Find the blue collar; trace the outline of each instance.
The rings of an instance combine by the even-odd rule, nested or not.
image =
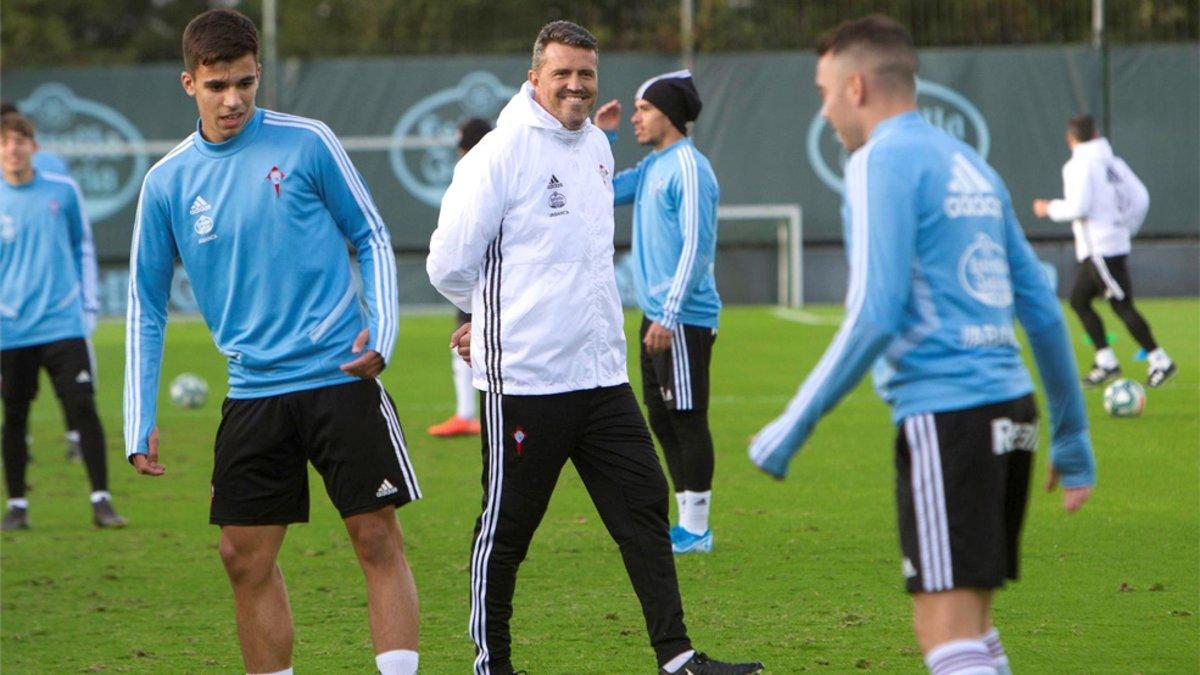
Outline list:
[[[925,124],[924,118],[918,110],[914,110],[892,116],[878,123],[872,131],[870,138],[873,139],[896,128],[917,124]]]
[[[649,156],[655,158],[663,156],[680,148],[686,145],[691,145],[690,137],[684,136],[661,150],[652,151]]]
[[[250,144],[257,132],[261,128],[265,113],[264,109],[256,107],[252,117],[238,134],[231,138],[220,143],[213,143],[206,140],[201,132],[201,121],[197,121],[194,144],[198,151],[205,155],[215,157],[224,157],[234,154]]]

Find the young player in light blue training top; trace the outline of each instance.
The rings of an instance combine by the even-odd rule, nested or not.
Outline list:
[[[2,442],[4,472],[9,499],[0,530],[9,531],[29,528],[26,471],[29,459],[27,429],[30,407],[37,394],[40,369],[46,369],[62,407],[69,428],[79,430],[81,451],[92,487],[93,523],[100,527],[122,527],[126,521],[114,511],[107,487],[106,447],[102,425],[94,403],[95,367],[88,339],[94,329],[98,310],[96,262],[90,227],[79,188],[68,176],[35,169],[32,158],[37,148],[33,123],[15,111],[0,120],[3,172],[0,184],[0,392],[4,406]]]
[[[261,73],[255,24],[236,11],[220,9],[197,16],[184,31],[184,90],[196,100],[200,115],[197,130],[149,170],[139,199],[131,255],[125,398],[126,451],[138,473],[161,476],[155,415],[168,297],[177,257],[188,274],[201,312],[221,353],[227,357],[230,389],[215,442],[210,522],[221,527],[220,551],[233,589],[245,672],[291,672],[292,626],[285,585],[274,561],[289,524],[308,521],[308,461],[322,474],[327,492],[343,518],[366,579],[371,631],[379,670],[387,675],[417,672],[417,612],[415,588],[403,551],[394,509],[421,497],[392,401],[377,378],[391,357],[397,330],[396,269],[389,234],[362,179],[331,129],[317,121],[256,108],[254,101]],[[346,241],[355,248],[362,279],[362,307],[351,270]]]
[[[845,319],[834,340],[784,412],[757,434],[748,450],[752,461],[764,471],[780,479],[817,424],[874,364],[875,387],[892,408],[898,431],[896,446],[898,520],[907,590],[913,595],[915,632],[931,673],[1008,673],[1007,659],[990,619],[991,592],[1017,577],[1018,545],[1038,431],[1032,381],[1022,363],[1013,324],[1019,318],[1031,344],[1047,393],[1050,415],[1050,488],[1062,480],[1066,510],[1078,509],[1089,495],[1096,476],[1081,392],[1060,306],[1017,221],[1004,182],[971,148],[924,121],[915,104],[916,54],[908,31],[892,20],[877,16],[843,24],[821,41],[816,79],[823,101],[822,113],[852,153],[846,167],[843,217],[850,272]]]
[[[717,232],[718,183],[709,163],[688,137],[687,123],[696,120],[702,105],[689,70],[655,76],[638,87],[632,121],[638,142],[654,150],[634,167],[618,173],[613,180],[615,205],[634,204],[632,257],[637,298],[644,315],[640,330],[643,397],[648,409],[650,426],[661,444],[675,490],[680,522],[670,530],[674,553],[711,552],[714,538],[709,523],[714,463],[713,445],[707,417],[711,357],[721,306],[713,272]],[[596,113],[596,123],[614,139],[621,108],[617,100],[607,103]]]

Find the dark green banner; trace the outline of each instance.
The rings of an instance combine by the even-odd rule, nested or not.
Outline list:
[[[454,149],[444,144],[459,121],[472,115],[493,118],[525,77],[528,58],[460,56],[291,61],[277,74],[282,96],[278,109],[324,120],[340,135],[374,194],[399,250],[423,250],[436,223],[438,202],[453,169]],[[818,115],[819,101],[811,82],[816,57],[806,53],[701,54],[694,69],[705,107],[694,133],[698,147],[710,158],[721,184],[722,204],[801,204],[806,241],[839,241],[840,177],[844,154]],[[1068,227],[1032,219],[1028,205],[1036,197],[1054,197],[1061,192],[1060,166],[1069,157],[1063,138],[1065,119],[1079,111],[1100,112],[1098,54],[1079,46],[924,50],[918,104],[927,119],[976,147],[1006,179],[1027,232],[1034,237],[1069,237]],[[12,70],[3,75],[3,95],[35,118],[44,146],[63,151],[86,195],[101,258],[114,262],[126,256],[138,189],[147,168],[194,128],[196,111],[179,84],[179,65],[161,64],[139,67]],[[1200,49],[1195,45],[1122,46],[1112,51],[1112,143],[1149,187],[1153,203],[1142,236],[1196,236],[1200,227]],[[620,97],[629,116],[636,86],[647,77],[679,67],[674,59],[662,56],[601,53],[601,101]],[[619,167],[633,165],[645,152],[634,141],[626,119],[614,151]],[[628,210],[619,210],[619,239],[627,240]],[[739,238],[733,224],[722,237]]]

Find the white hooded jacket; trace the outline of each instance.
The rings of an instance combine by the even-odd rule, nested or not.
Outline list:
[[[1131,249],[1131,237],[1140,225],[1149,206],[1149,197],[1144,187],[1124,161],[1114,156],[1108,140],[1102,137],[1077,144],[1062,170],[1064,197],[1050,201],[1049,216],[1053,221],[1072,222],[1077,261],[1083,261],[1093,257],[1109,257],[1127,255]]]
[[[614,274],[613,159],[606,135],[587,120],[579,131],[569,131],[534,100],[532,86],[526,83],[504,108],[493,131],[487,134],[458,164],[442,202],[437,228],[431,238],[426,270],[434,287],[458,307],[472,314],[471,347],[474,387],[494,394],[543,395],[628,383],[622,311]]]

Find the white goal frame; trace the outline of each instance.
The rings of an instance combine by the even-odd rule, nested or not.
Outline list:
[[[779,220],[776,230],[777,256],[777,302],[780,306],[799,308],[803,306],[803,209],[799,203],[720,205],[717,211],[718,223],[722,220]]]

